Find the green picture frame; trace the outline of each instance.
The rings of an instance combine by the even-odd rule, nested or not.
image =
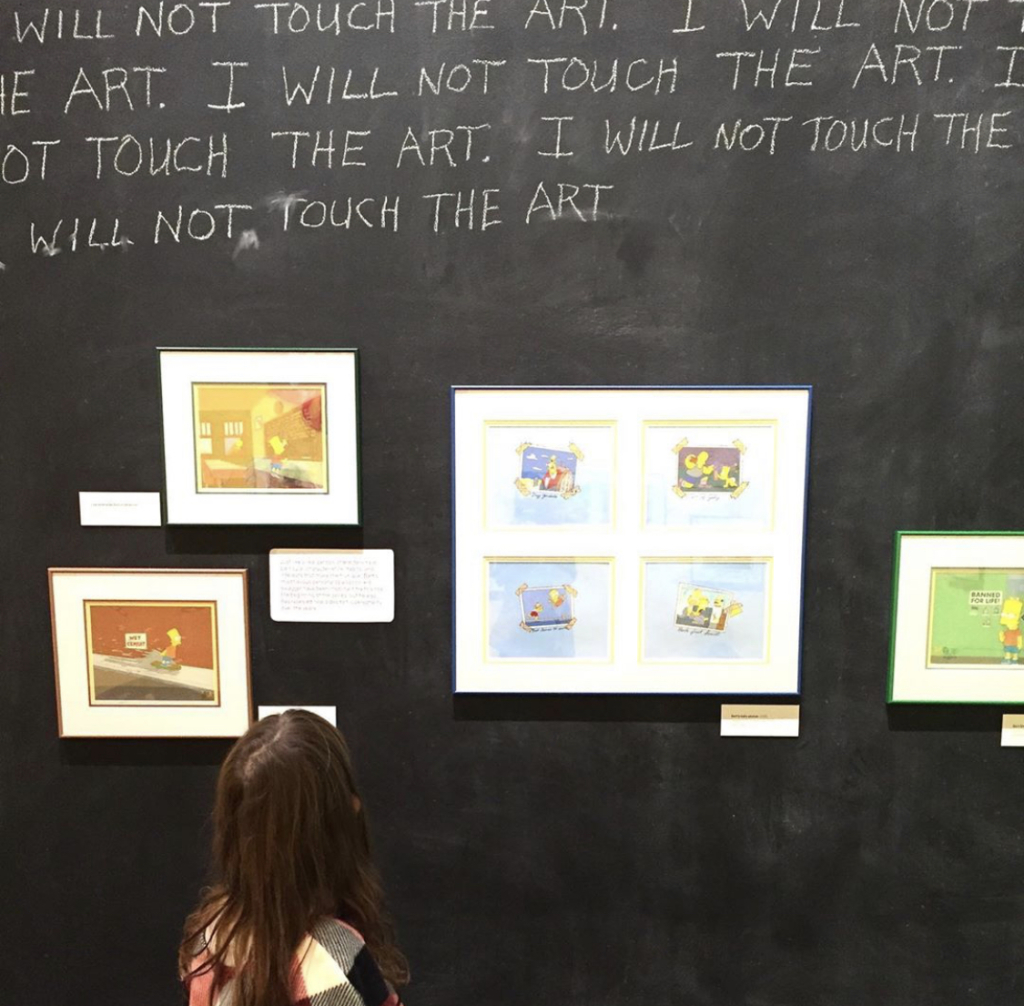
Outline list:
[[[360,359],[358,348],[158,347],[164,466],[164,515],[167,525],[358,526],[362,525]]]
[[[895,533],[887,701],[891,705],[913,704],[1024,705],[1024,531],[924,531],[902,530]]]

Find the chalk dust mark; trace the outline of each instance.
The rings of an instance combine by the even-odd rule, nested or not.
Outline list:
[[[267,197],[263,202],[267,207],[269,212],[280,211],[283,213],[290,213],[300,201],[304,200],[306,196],[306,191],[288,193],[281,191]]]
[[[259,250],[260,246],[260,241],[256,230],[252,229],[247,229],[242,232],[239,237],[234,251],[232,257],[236,261],[240,254],[248,250]]]

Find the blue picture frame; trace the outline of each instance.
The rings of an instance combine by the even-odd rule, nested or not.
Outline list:
[[[451,428],[452,535],[453,539],[452,560],[453,595],[452,614],[452,689],[455,694],[509,693],[532,694],[624,694],[640,692],[657,695],[698,695],[744,697],[794,697],[799,695],[803,684],[801,643],[804,620],[803,603],[805,577],[804,552],[808,489],[811,463],[811,438],[813,391],[812,386],[799,384],[754,386],[732,385],[530,385],[510,386],[490,385],[456,385],[451,387],[449,401]],[[488,541],[511,542],[512,536],[505,527],[486,528],[489,511],[487,498],[468,500],[465,484],[473,481],[473,474],[467,474],[467,466],[478,463],[475,452],[460,458],[460,422],[464,424],[470,420],[460,414],[460,402],[465,402],[472,396],[538,395],[542,396],[571,395],[579,392],[596,393],[638,393],[642,395],[666,392],[687,395],[715,393],[757,394],[763,402],[765,393],[795,395],[803,404],[794,411],[803,416],[799,423],[790,423],[786,435],[790,444],[799,439],[800,464],[789,471],[789,477],[799,483],[799,489],[787,498],[787,508],[798,517],[799,537],[790,536],[790,544],[797,553],[795,561],[791,555],[787,561],[787,576],[791,586],[786,595],[788,636],[796,639],[790,663],[792,670],[783,681],[779,675],[773,675],[769,687],[760,688],[749,679],[741,680],[734,673],[726,684],[709,680],[696,684],[691,674],[665,675],[660,685],[655,684],[656,675],[648,675],[641,687],[634,687],[625,675],[619,675],[618,683],[610,682],[609,676],[596,660],[580,661],[572,655],[561,654],[566,670],[552,673],[550,681],[541,679],[530,661],[524,660],[521,666],[525,671],[521,680],[515,680],[519,665],[509,664],[507,673],[484,674],[466,671],[478,662],[500,664],[503,657],[486,643],[493,628],[485,619],[467,619],[465,597],[460,603],[460,585],[466,595],[474,591],[482,595],[488,594],[486,573],[482,589],[471,581],[477,572],[467,575],[466,557],[460,554],[460,529],[464,535],[467,529],[459,526],[467,513],[481,522],[481,532]],[[541,541],[540,532],[550,535],[552,544],[544,553],[551,562],[569,562],[576,553],[568,544],[577,529],[551,526],[537,528],[535,534],[526,536],[532,542]],[[499,550],[503,556],[491,557],[479,556],[487,561],[509,561],[517,555],[536,560],[542,557],[536,547],[525,547],[519,542]],[[626,563],[608,556],[612,579],[635,580],[645,566]],[[728,634],[724,626],[744,626],[742,600],[729,595],[729,605],[738,613],[735,617],[718,615],[723,638]],[[721,476],[720,469],[711,464],[714,474],[710,477],[729,492],[705,492],[706,497],[728,497],[743,484],[740,479],[728,485],[729,473]],[[513,410],[511,419],[500,410],[490,418],[498,425],[529,427],[546,424],[524,421],[522,410]],[[586,493],[588,457],[581,452],[583,460],[572,466],[572,483]],[[644,629],[645,616],[642,607],[637,620],[641,664],[645,662],[648,633]],[[694,542],[706,534],[703,526],[695,525],[683,533],[672,531],[681,542]],[[469,624],[472,633],[472,623],[479,622],[471,651],[466,649],[460,627],[460,609],[464,625]],[[564,413],[550,407],[540,413],[553,425],[560,424],[573,425],[566,422]],[[757,651],[756,639],[739,648],[732,646],[736,662]],[[483,448],[484,480],[490,473],[489,449],[485,441]],[[586,616],[587,606],[582,599],[578,606],[581,627]],[[555,456],[555,466],[569,468],[552,448],[548,456]],[[697,620],[691,620],[692,624],[678,627],[680,631],[696,632]],[[487,485],[498,484],[503,492],[508,490],[506,481],[493,479]],[[589,548],[587,561],[600,561],[594,548]],[[482,437],[486,441],[486,434],[473,434],[474,452]],[[573,678],[568,668],[581,666],[582,673]],[[688,415],[677,423],[663,425],[687,425],[693,417]],[[713,462],[716,455],[713,450],[706,452],[705,462]],[[727,459],[736,455],[722,450],[718,456]],[[765,624],[769,637],[774,623],[768,619]],[[594,686],[588,685],[588,671],[593,671]],[[681,546],[676,551],[683,553],[698,550]],[[634,427],[644,424],[634,416],[630,420]],[[536,473],[527,473],[520,469],[518,475],[536,477]],[[549,446],[536,436],[537,447]],[[746,609],[748,613],[758,610],[755,604]],[[770,555],[769,568],[778,565]],[[506,605],[502,608],[504,615],[513,610]],[[462,564],[462,580],[467,582],[460,583],[460,560]],[[624,490],[618,485],[614,491],[621,494]],[[625,448],[619,442],[616,449],[621,452]],[[700,646],[707,647],[707,640],[700,640]],[[688,645],[694,650],[698,644],[694,641]],[[505,436],[504,441],[511,443],[514,438]],[[613,631],[617,615],[612,613]],[[477,514],[482,508],[483,516],[478,519]],[[524,435],[525,442],[535,442]],[[713,425],[720,425],[712,420],[706,420]],[[640,466],[645,470],[646,460]]]

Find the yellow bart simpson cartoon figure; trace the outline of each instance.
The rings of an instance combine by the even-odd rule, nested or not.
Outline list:
[[[1024,599],[1010,597],[1005,600],[1000,618],[1000,625],[999,640],[1003,647],[1003,663],[1012,664],[1018,663],[1022,644],[1022,635],[1020,627],[1021,616],[1024,611]]]
[[[285,452],[288,445],[287,439],[274,434],[267,443],[271,451],[270,464],[270,468],[272,472],[279,474],[283,471],[283,463],[285,459]]]
[[[177,660],[177,650],[184,639],[176,628],[172,628],[166,632],[171,644],[161,651],[160,659],[152,662],[152,666],[165,670],[181,670],[181,665]]]

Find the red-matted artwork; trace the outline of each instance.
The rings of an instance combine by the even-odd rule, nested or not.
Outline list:
[[[217,648],[217,602],[126,602],[85,600],[85,609],[91,704],[187,703],[217,704],[219,700],[219,674]]]

